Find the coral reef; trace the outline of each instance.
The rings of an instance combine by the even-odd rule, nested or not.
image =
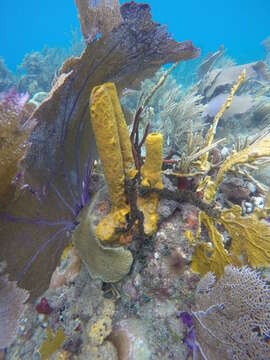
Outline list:
[[[33,52],[25,55],[21,65],[19,65],[18,70],[19,74],[23,74],[19,78],[17,87],[21,92],[25,91],[29,92],[31,96],[37,93],[42,92],[50,92],[52,82],[56,72],[63,62],[65,58],[64,50],[60,50],[55,48],[45,48],[40,52]]]
[[[59,48],[50,48],[45,46],[41,51],[34,51],[25,55],[21,64],[17,68],[16,81],[18,90],[21,92],[27,92],[32,96],[42,92],[49,92],[51,88],[58,71],[65,60],[71,56],[79,56],[84,48],[84,42],[79,36],[76,30],[72,32],[72,40],[69,49]]]
[[[162,64],[197,57],[199,52],[190,41],[178,43],[167,36],[166,28],[152,21],[149,6],[132,3],[125,3],[121,8],[123,23],[112,32],[95,42],[89,43],[80,58],[71,58],[65,62],[60,71],[52,89],[46,100],[34,111],[32,118],[37,119],[37,124],[29,139],[31,146],[24,161],[24,177],[25,185],[14,203],[10,204],[5,213],[1,213],[1,239],[5,239],[1,251],[1,258],[7,259],[7,272],[14,278],[18,279],[21,286],[31,291],[32,299],[43,293],[48,287],[51,275],[58,264],[61,253],[71,239],[71,233],[77,225],[77,217],[82,209],[90,202],[88,192],[90,172],[96,154],[92,132],[89,120],[89,94],[94,87],[106,81],[115,81],[119,94],[124,88],[138,85],[142,79],[155,73]],[[17,255],[17,250],[23,238],[26,243],[24,251]]]
[[[12,162],[11,176],[0,175],[0,189],[3,193],[0,216],[1,258],[1,288],[12,295],[12,311],[6,311],[6,296],[0,298],[4,303],[4,318],[11,319],[8,338],[0,337],[7,359],[76,359],[145,360],[198,358],[269,359],[269,285],[251,268],[258,268],[268,280],[270,257],[270,191],[264,181],[255,177],[257,171],[270,162],[269,96],[269,75],[265,63],[261,62],[237,66],[225,54],[223,47],[208,55],[199,66],[192,64],[192,72],[181,88],[175,79],[183,77],[181,61],[197,57],[199,51],[189,42],[178,43],[168,36],[165,27],[152,22],[149,5],[132,2],[119,6],[118,0],[84,1],[76,0],[86,47],[80,56],[67,59],[55,75],[51,90],[49,82],[61,56],[49,49],[26,56],[24,63],[27,73],[20,83],[21,87],[30,88],[32,100],[24,107],[27,97],[13,91],[0,97],[4,125],[14,118],[16,137],[19,129],[21,153]],[[246,132],[253,127],[254,137],[243,141],[245,131],[236,142],[237,131],[230,137],[227,130],[237,120],[247,120]],[[4,136],[11,141],[3,149],[8,151],[15,142],[12,130]],[[37,76],[52,55],[55,61],[41,76]],[[137,91],[142,80],[155,74],[154,78],[144,81],[141,92]],[[175,63],[168,69],[158,69],[169,61]],[[7,161],[5,154],[2,163],[5,170]],[[241,129],[237,123],[232,129]]]
[[[141,126],[145,126],[149,122],[151,131],[162,132],[164,139],[164,154],[166,155],[172,151],[186,151],[186,136],[192,126],[194,131],[202,130],[204,122],[202,116],[205,106],[201,103],[202,98],[196,87],[192,86],[187,89],[183,89],[181,83],[176,82],[174,73],[181,65],[181,63],[169,74],[163,69],[158,72],[152,79],[148,79],[141,83],[141,91],[127,92],[121,102],[124,108],[125,114],[134,113],[139,102],[140,97],[146,97],[146,94],[151,94],[152,89],[164,78],[164,83],[152,94],[149,102],[142,115]]]
[[[51,357],[52,359],[77,357],[79,360],[90,359],[119,359],[119,351],[141,354],[154,359],[173,357],[181,360],[185,359],[186,353],[185,346],[180,342],[185,330],[176,317],[178,312],[189,306],[192,301],[195,285],[199,278],[188,270],[188,261],[184,264],[180,275],[177,266],[171,266],[175,258],[172,254],[175,250],[187,259],[191,259],[191,250],[184,235],[184,231],[187,227],[185,220],[189,212],[194,211],[187,203],[168,220],[163,223],[158,231],[157,236],[153,241],[147,240],[143,249],[139,251],[140,241],[132,244],[137,248],[134,268],[129,275],[113,286],[109,284],[105,286],[100,280],[94,280],[89,277],[87,268],[82,262],[81,271],[74,281],[55,289],[49,289],[42,295],[53,310],[49,315],[44,315],[37,312],[35,305],[41,303],[41,298],[34,304],[29,303],[26,310],[21,316],[16,339],[9,348],[6,355],[7,360],[18,358],[26,359],[32,356],[38,358],[42,344],[47,338],[46,328],[50,329],[53,334],[57,334],[59,327],[64,329],[65,340]],[[99,324],[103,330],[104,318],[112,324],[112,336],[105,336],[101,345],[97,345],[90,340],[89,333]],[[114,342],[114,333],[120,326],[123,331],[123,342]],[[63,256],[59,268],[69,267],[72,262],[72,257]],[[126,338],[129,334],[134,337],[132,343]],[[115,313],[113,309],[111,303],[115,303]],[[160,211],[164,213],[161,207]]]
[[[11,87],[15,85],[15,78],[11,71],[9,71],[5,64],[4,60],[1,57],[0,59],[0,93],[6,91],[8,91]]]

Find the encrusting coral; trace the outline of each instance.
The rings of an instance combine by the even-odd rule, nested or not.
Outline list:
[[[133,258],[131,252],[119,246],[115,247],[106,246],[102,245],[96,233],[96,224],[99,220],[95,211],[98,200],[102,193],[100,193],[94,197],[89,207],[83,209],[78,218],[79,224],[75,229],[72,236],[72,240],[80,256],[86,265],[90,276],[94,279],[98,278],[103,280],[105,282],[117,282],[126,275],[129,271],[133,261]]]
[[[54,335],[53,331],[49,328],[46,329],[46,338],[43,342],[39,351],[42,360],[47,360],[51,359],[52,355],[58,350],[64,341],[65,339],[65,335],[63,329],[60,327]]]
[[[90,340],[92,344],[96,346],[101,345],[104,341],[107,336],[111,333],[112,329],[112,318],[115,312],[115,305],[113,301],[105,298],[104,303],[104,307],[103,312],[99,319],[91,326],[89,333]]]

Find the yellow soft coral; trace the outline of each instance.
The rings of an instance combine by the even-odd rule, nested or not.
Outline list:
[[[206,227],[210,238],[212,243],[211,245],[207,243],[200,243],[196,245],[195,251],[192,258],[192,270],[199,273],[203,276],[210,271],[214,273],[218,279],[223,275],[225,266],[231,263],[231,259],[229,255],[225,249],[223,245],[223,240],[222,236],[216,228],[213,220],[209,217],[203,212],[200,212],[199,217],[199,224],[203,223]],[[200,235],[198,231],[197,236]]]
[[[249,215],[242,216],[242,210],[240,206],[236,205],[229,209],[223,211],[219,220],[229,234],[232,240],[230,248],[230,252],[236,257],[244,258],[244,262],[253,267],[267,266],[270,262],[270,226],[265,220],[259,220],[256,213],[253,213]]]
[[[270,263],[270,228],[268,223],[260,218],[261,212],[255,212],[248,215],[242,216],[242,210],[240,206],[236,205],[231,208],[222,211],[220,218],[216,221],[222,225],[228,233],[231,239],[231,243],[228,251],[224,248],[222,236],[215,226],[214,220],[210,218],[204,213],[200,211],[199,219],[207,228],[211,244],[201,242],[196,245],[192,260],[192,270],[203,275],[210,271],[214,273],[218,278],[223,274],[225,266],[231,263],[237,266],[241,266],[247,264],[252,267],[268,266]],[[200,226],[196,238],[197,240],[200,232]]]

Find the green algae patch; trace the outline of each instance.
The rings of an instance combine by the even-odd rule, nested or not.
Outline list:
[[[50,328],[47,328],[46,333],[47,331],[47,336],[45,340],[43,342],[39,351],[41,356],[42,360],[47,360],[51,359],[52,354],[58,350],[61,346],[65,339],[65,337],[64,332],[62,328],[59,328],[55,334],[53,332]]]

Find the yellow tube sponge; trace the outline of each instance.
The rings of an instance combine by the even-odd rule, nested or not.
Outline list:
[[[110,212],[98,225],[96,229],[96,233],[99,240],[104,241],[113,241],[117,239],[116,234],[116,229],[123,228],[126,224],[126,216],[130,210],[129,206],[126,204],[125,189],[125,174],[118,130],[115,104],[116,100],[111,100],[117,96],[116,91],[110,83],[95,87],[92,91],[90,101],[90,109],[92,125],[98,150],[109,191],[112,207]]]
[[[128,128],[126,123],[117,93],[116,87],[114,83],[106,83],[106,89],[108,90],[114,108],[115,118],[117,125],[119,139],[123,163],[124,170],[126,175],[131,179],[135,177],[137,173],[134,162]]]
[[[163,189],[162,176],[162,166],[163,158],[162,160],[163,141],[163,137],[161,133],[152,133],[147,136],[146,141],[146,157],[145,162],[141,169],[142,179],[142,186],[154,188],[159,190]]]
[[[146,141],[146,157],[145,162],[141,169],[142,179],[141,185],[157,189],[163,189],[162,176],[162,158],[163,138],[162,134],[158,133],[152,133],[147,136]],[[158,218],[157,210],[159,202],[158,194],[153,193],[143,198],[139,197],[137,201],[138,208],[143,212],[144,216],[144,233],[148,236],[152,235],[157,229]]]
[[[106,84],[95,87],[91,93],[90,106],[92,126],[94,131],[96,143],[105,176],[109,189],[110,197],[113,208],[120,208],[125,204],[124,187],[124,173],[122,157],[114,108],[110,92]]]

